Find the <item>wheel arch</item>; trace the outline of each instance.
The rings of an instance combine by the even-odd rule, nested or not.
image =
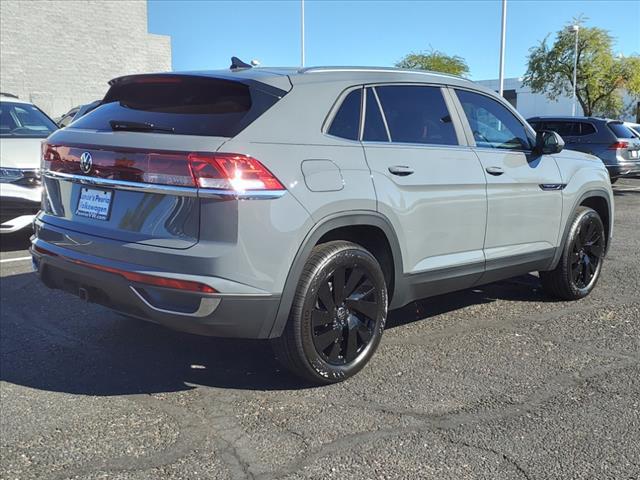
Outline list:
[[[326,217],[314,225],[303,241],[297,253],[289,270],[276,316],[268,338],[279,337],[284,330],[293,301],[296,289],[306,261],[314,247],[318,244],[333,240],[346,240],[359,244],[371,252],[381,265],[386,279],[391,279],[391,288],[398,291],[398,284],[403,277],[402,266],[402,256],[400,247],[397,237],[389,220],[378,212],[368,211],[355,211],[336,214]],[[393,294],[392,290],[389,295],[390,303]],[[386,245],[380,243],[384,239]]]
[[[574,203],[564,226],[560,244],[559,244],[551,264],[548,270],[553,270],[557,265],[560,259],[566,240],[568,236],[572,218],[577,208],[581,206],[586,206],[595,210],[600,216],[603,222],[605,229],[606,235],[605,256],[608,251],[610,246],[612,234],[613,222],[613,200],[607,190],[603,189],[595,189],[584,192],[578,196]]]

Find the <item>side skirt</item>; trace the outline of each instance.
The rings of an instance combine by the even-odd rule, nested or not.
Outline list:
[[[391,307],[392,309],[399,308],[413,301],[431,297],[490,283],[525,274],[529,272],[549,269],[556,252],[555,247],[541,251],[454,267],[447,268],[413,274],[405,275],[399,283]]]

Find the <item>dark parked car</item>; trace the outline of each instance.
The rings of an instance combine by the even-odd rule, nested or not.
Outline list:
[[[609,172],[613,184],[619,177],[636,177],[640,175],[640,140],[629,127],[620,121],[593,117],[532,117],[527,120],[536,131],[551,130],[559,133],[565,142],[565,148],[595,155],[601,159]]]
[[[76,106],[60,117],[55,119],[56,123],[62,128],[66,127],[72,122],[76,120],[97,107],[101,102],[101,100],[97,100],[90,103],[82,105]]]

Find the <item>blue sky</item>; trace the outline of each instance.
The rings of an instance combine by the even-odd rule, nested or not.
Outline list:
[[[457,1],[371,1],[306,0],[306,65],[368,65],[391,66],[405,54],[414,51],[434,49],[465,58],[474,80],[497,78],[499,59],[501,0]],[[149,32],[172,36],[173,70],[227,68],[232,54],[244,60],[259,59],[264,66],[292,66],[300,64],[300,0],[269,1],[148,0]],[[616,40],[615,51],[625,55],[640,54],[640,0],[611,1],[550,1],[508,0],[505,77],[517,77],[525,73],[527,50],[551,32],[556,32],[575,16],[582,14],[588,18],[587,25],[607,29]]]

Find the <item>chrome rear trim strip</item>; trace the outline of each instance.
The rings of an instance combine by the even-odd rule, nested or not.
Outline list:
[[[134,191],[138,192],[195,197],[206,198],[235,199],[274,199],[279,198],[285,194],[287,190],[268,190],[239,192],[235,191],[218,189],[200,189],[192,187],[185,187],[118,180],[103,178],[90,177],[79,175],[57,172],[45,171],[43,175],[47,178],[69,181],[85,185],[101,188],[112,188],[120,190]]]

